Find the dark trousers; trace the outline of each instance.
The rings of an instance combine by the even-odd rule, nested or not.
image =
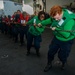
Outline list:
[[[0,23],[0,30],[1,28],[1,21]]]
[[[13,27],[13,31],[15,42],[19,41],[18,40],[18,36],[20,32],[20,26],[16,25]]]
[[[28,32],[27,37],[27,50],[31,50],[30,49],[32,45],[33,40],[34,42],[34,46],[36,50],[39,50],[40,46],[40,42],[42,41],[41,35],[37,36],[32,35],[30,32]]]
[[[11,25],[11,33],[13,38],[15,38],[15,24],[13,22]]]
[[[5,23],[2,22],[1,25],[1,33],[5,33]]]
[[[48,58],[48,63],[52,62],[53,58],[54,60],[54,56],[58,51],[58,57],[63,64],[66,63],[67,59],[67,57],[68,57],[71,50],[72,44],[73,44],[73,40],[67,41],[64,42],[59,40],[54,37],[50,45],[49,45]]]
[[[27,40],[27,32],[29,27],[27,26],[21,26],[20,29],[20,43],[23,44],[24,42],[24,34]]]
[[[9,33],[8,32],[8,26],[9,25],[5,24],[5,34]]]
[[[14,37],[13,36],[12,29],[12,25],[8,26],[8,33],[10,38]]]

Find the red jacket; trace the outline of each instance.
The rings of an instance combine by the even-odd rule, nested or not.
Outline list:
[[[24,17],[20,20],[25,20],[27,23],[30,18],[31,17],[27,15],[26,17],[22,16]]]
[[[24,15],[20,14],[20,17],[17,22],[20,23],[23,18],[23,16]]]

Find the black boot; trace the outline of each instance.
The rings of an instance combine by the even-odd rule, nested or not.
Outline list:
[[[24,41],[23,38],[20,37],[20,46],[23,46],[24,45]]]
[[[25,55],[29,56],[30,55],[30,51],[27,51],[27,54]]]
[[[36,49],[36,53],[39,58],[40,56],[39,49]]]
[[[24,42],[22,42],[21,41],[20,46],[24,46]]]
[[[61,68],[61,70],[64,70],[65,68],[65,63],[62,63]]]
[[[25,55],[29,56],[30,54],[30,48],[27,48],[27,54]]]
[[[16,38],[15,37],[14,43],[18,43],[18,39]]]
[[[44,71],[45,72],[49,71],[52,67],[52,63],[48,63],[45,68]]]

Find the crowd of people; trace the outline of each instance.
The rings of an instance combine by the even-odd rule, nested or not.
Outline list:
[[[33,15],[29,15],[28,13],[24,12],[23,13],[19,10],[16,11],[18,12],[14,12],[14,13],[11,17],[10,15],[6,16],[1,16],[0,19],[0,27],[1,33],[8,34],[10,38],[13,38],[14,43],[18,43],[19,40],[20,42],[20,46],[23,46],[25,42],[25,38],[26,38],[27,48],[27,57],[30,53],[30,50],[33,44],[34,44],[34,47],[36,51],[37,56],[40,56],[39,50],[40,46],[41,38],[42,40],[41,36],[42,32],[41,34],[36,27],[35,28],[36,24],[37,24],[43,20],[45,20],[48,16],[46,12],[46,15],[44,11],[40,11],[38,14],[38,16],[35,12]]]
[[[37,56],[39,57],[40,55],[39,51],[40,49],[40,42],[42,42],[42,38],[41,35],[43,31],[44,33],[44,30],[46,26],[46,25],[50,25],[50,29],[53,31],[54,37],[52,41],[53,42],[50,42],[48,53],[48,58],[47,65],[44,70],[44,72],[46,72],[50,70],[52,66],[52,62],[54,59],[55,54],[58,52],[58,57],[60,60],[62,64],[61,67],[61,69],[64,69],[65,68],[65,64],[67,61],[67,59],[70,53],[74,38],[75,38],[75,32],[72,31],[75,30],[75,14],[72,12],[66,9],[65,9],[58,5],[53,6],[50,10],[50,15],[49,15],[43,11],[41,11],[37,14],[39,15],[34,15],[32,18],[29,14],[25,13],[21,13],[21,11],[20,10],[16,10],[18,11],[14,13],[13,16],[7,16],[9,17],[4,16],[1,20],[0,18],[1,23],[0,21],[0,27],[1,33],[8,34],[10,35],[10,37],[14,38],[14,42],[17,43],[18,41],[18,35],[20,38],[20,45],[23,46],[24,42],[24,35],[25,35],[27,42],[27,54],[25,55],[29,56],[30,54],[30,50],[32,46],[32,44],[33,44],[36,51]]]
[[[16,13],[15,11],[14,13],[11,17],[10,15],[6,16],[1,16],[0,21],[0,27],[1,33],[8,34],[9,34],[9,37],[14,39],[14,42],[17,43],[18,41],[18,36],[20,33],[20,41],[21,45],[23,45],[24,39],[24,33],[27,37],[27,32],[26,34],[28,27],[29,26],[25,26],[23,23],[28,21],[30,18],[30,16],[26,13],[21,13],[20,9],[19,11],[18,9]],[[24,30],[25,30],[25,31],[24,32]]]

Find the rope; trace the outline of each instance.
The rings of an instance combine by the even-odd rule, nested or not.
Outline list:
[[[69,32],[75,32],[75,30],[59,30],[57,31]],[[45,28],[51,29],[53,27],[50,27],[46,26]]]

